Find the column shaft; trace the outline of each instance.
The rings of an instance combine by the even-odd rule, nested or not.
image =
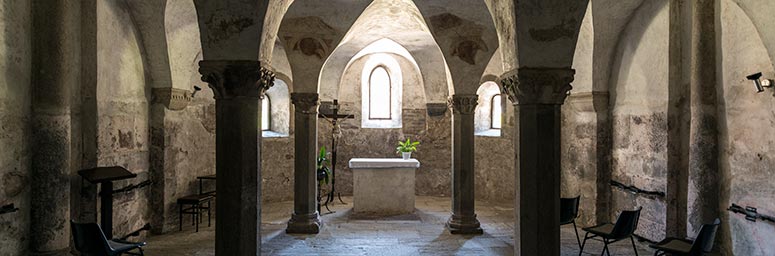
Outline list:
[[[559,201],[560,195],[561,153],[560,149],[561,137],[561,107],[567,95],[575,72],[568,68],[521,68],[514,74],[507,75],[502,82],[504,91],[516,105],[517,119],[519,123],[516,136],[517,168],[518,172],[517,211],[516,238],[520,255],[560,255]]]
[[[703,223],[712,223],[714,219],[720,217],[719,206],[719,164],[718,160],[719,152],[718,127],[716,59],[716,31],[715,27],[716,11],[716,1],[710,0],[696,0],[693,4],[692,12],[691,93],[691,113],[689,155],[689,180],[687,200],[688,216],[692,216],[688,221],[688,234],[696,234]]]
[[[30,244],[31,254],[46,254],[56,252],[66,252],[70,244],[70,209],[71,125],[71,94],[73,89],[80,84],[80,1],[39,1],[33,1],[33,90],[32,105],[33,151],[31,164],[32,174],[30,178],[32,187]]]
[[[215,93],[216,105],[216,166],[218,201],[216,205],[216,255],[260,255],[260,215],[261,203],[260,146],[261,140],[259,123],[260,117],[260,98],[272,83],[274,78],[271,72],[263,68],[258,61],[201,61],[200,66],[203,81],[207,81]]]
[[[475,162],[474,111],[477,105],[478,95],[454,95],[451,100],[453,111],[452,126],[453,124],[452,146],[452,215],[447,224],[449,229],[452,234],[482,234],[483,232],[476,217],[475,210]]]
[[[294,212],[288,223],[286,233],[315,234],[319,233],[320,228],[320,223],[319,214],[317,210],[317,184],[316,173],[317,151],[317,108],[319,104],[319,95],[316,93],[292,93],[291,98],[295,108],[294,120],[295,124],[294,138],[295,142],[294,199]]]
[[[666,210],[666,235],[674,237],[686,237],[687,217],[687,199],[689,139],[689,103],[687,99],[689,95],[690,74],[691,22],[691,13],[690,0],[671,0],[670,3],[669,74],[667,120],[668,124],[667,145]]]

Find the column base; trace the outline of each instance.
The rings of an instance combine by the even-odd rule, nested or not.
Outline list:
[[[452,234],[473,234],[471,235],[483,234],[483,230],[480,225],[480,223],[476,217],[476,213],[470,216],[462,216],[453,214],[448,221],[446,225],[449,230]]]
[[[314,212],[316,213],[308,214],[298,215],[294,213],[289,221],[287,226],[286,233],[293,234],[318,234],[320,230],[321,223],[318,212]]]

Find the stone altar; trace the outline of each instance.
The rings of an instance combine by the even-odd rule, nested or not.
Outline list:
[[[354,158],[349,161],[349,166],[353,171],[353,195],[354,197],[353,208],[354,213],[358,214],[379,215],[391,215],[408,214],[413,212],[415,207],[415,170],[420,167],[419,161],[415,159],[404,160],[399,158]]]

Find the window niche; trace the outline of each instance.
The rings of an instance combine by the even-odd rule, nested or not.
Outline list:
[[[361,123],[363,128],[402,128],[402,97],[402,74],[398,61],[387,54],[371,54],[364,65],[361,78],[362,93],[361,94],[362,108]]]
[[[285,81],[275,78],[274,85],[267,90],[264,98],[262,101],[262,114],[260,122],[261,125],[262,137],[288,137],[290,128],[290,95],[288,87]]]
[[[477,91],[478,97],[478,102],[475,113],[475,136],[499,137],[501,136],[501,132],[503,117],[503,105],[504,101],[503,96],[500,92],[500,87],[493,82],[488,81],[482,84]]]

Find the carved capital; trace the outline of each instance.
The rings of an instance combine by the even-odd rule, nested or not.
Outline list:
[[[265,93],[274,84],[274,73],[265,67],[258,61],[234,60],[204,60],[199,63],[200,67],[199,71],[202,76],[202,81],[207,82],[210,88],[214,91],[215,99],[229,99],[241,97],[263,98]]]
[[[172,110],[181,110],[186,108],[188,104],[192,99],[191,92],[187,90],[168,87],[164,88],[152,88],[152,103],[156,104],[160,104],[164,105],[167,109]]]
[[[478,95],[474,94],[454,94],[449,100],[449,104],[452,109],[454,114],[459,114],[468,115],[473,114],[476,108],[478,101]]]
[[[575,70],[568,68],[521,68],[504,74],[501,81],[503,93],[507,95],[514,105],[562,105],[572,87],[570,83],[574,80]]]
[[[295,111],[298,113],[307,114],[317,114],[317,108],[319,104],[319,93],[291,93],[291,100],[295,107]]]

